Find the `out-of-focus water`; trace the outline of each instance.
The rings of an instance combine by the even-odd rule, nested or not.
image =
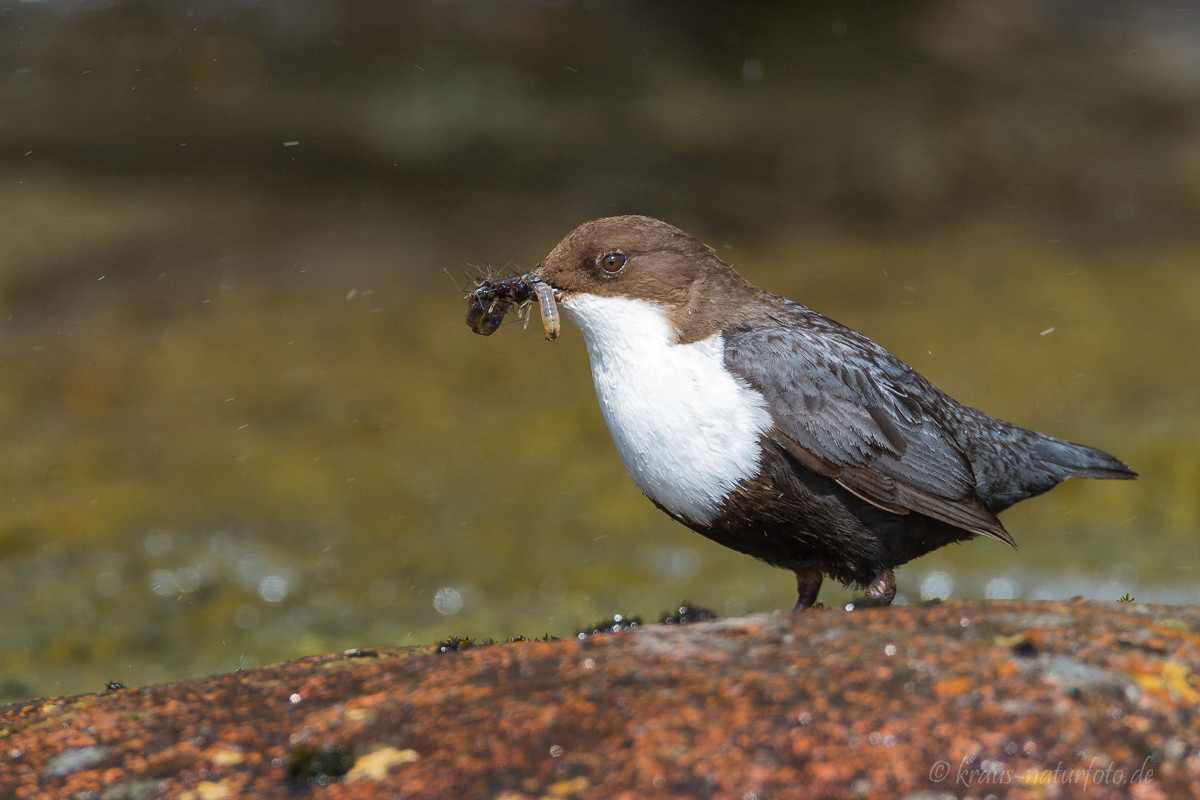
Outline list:
[[[942,1],[882,12],[834,3],[794,10],[561,5],[391,4],[73,4],[46,2],[2,11],[0,175],[0,699],[96,690],[108,679],[140,684],[352,646],[432,643],[447,636],[565,635],[615,611],[652,616],[686,599],[729,614],[791,606],[794,578],[706,541],[658,513],[625,476],[597,410],[581,338],[569,325],[553,346],[514,320],[489,339],[470,334],[460,291],[483,266],[531,267],[578,221],[615,213],[652,213],[699,235],[756,283],[810,305],[870,335],[959,399],[1028,426],[1115,452],[1142,473],[1137,483],[1071,481],[1004,514],[1018,551],[985,540],[945,549],[900,569],[903,599],[1084,597],[1172,602],[1200,601],[1200,372],[1194,352],[1200,333],[1200,85],[1194,73],[1200,16],[1184,8],[1027,4],[995,17],[985,4]],[[828,585],[822,599],[839,603],[851,594]]]

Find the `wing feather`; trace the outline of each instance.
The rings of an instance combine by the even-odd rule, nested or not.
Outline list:
[[[859,498],[895,514],[916,512],[1012,545],[1011,536],[978,497],[971,463],[943,426],[935,404],[945,396],[893,356],[863,336],[808,309],[789,303],[784,312],[771,315],[776,326],[747,326],[725,332],[725,366],[765,396],[773,421],[772,438],[806,468],[830,477]]]

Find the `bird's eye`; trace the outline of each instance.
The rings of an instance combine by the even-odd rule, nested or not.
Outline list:
[[[624,268],[627,262],[627,257],[623,254],[615,251],[604,254],[599,260],[600,265],[603,270],[609,273],[615,273]]]

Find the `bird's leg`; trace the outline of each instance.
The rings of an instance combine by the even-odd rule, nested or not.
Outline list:
[[[823,580],[823,575],[819,570],[811,569],[799,569],[795,571],[797,581],[798,599],[793,611],[808,609],[815,603]]]
[[[877,574],[871,584],[866,587],[865,598],[872,603],[882,606],[890,605],[894,599],[897,591],[894,573],[890,568]]]

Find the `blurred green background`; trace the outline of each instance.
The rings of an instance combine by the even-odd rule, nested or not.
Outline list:
[[[1142,473],[1137,483],[1071,482],[1004,515],[1019,551],[985,540],[943,550],[899,570],[901,598],[1088,598],[1190,603],[1200,601],[1200,366],[1200,8],[1195,4],[947,1],[811,4],[442,2],[42,0],[0,9],[0,700],[101,689],[105,680],[144,684],[358,645],[429,644],[447,636],[565,635],[614,611],[651,617],[685,599],[727,614],[791,607],[794,578],[706,541],[658,513],[624,474],[598,412],[580,335],[569,325],[556,345],[515,321],[485,340],[466,328],[461,292],[483,268],[529,268],[579,221],[623,212],[657,215],[704,239],[754,282],[814,307],[870,335],[959,399],[1028,426],[1115,452]],[[852,596],[830,584],[826,603]]]

